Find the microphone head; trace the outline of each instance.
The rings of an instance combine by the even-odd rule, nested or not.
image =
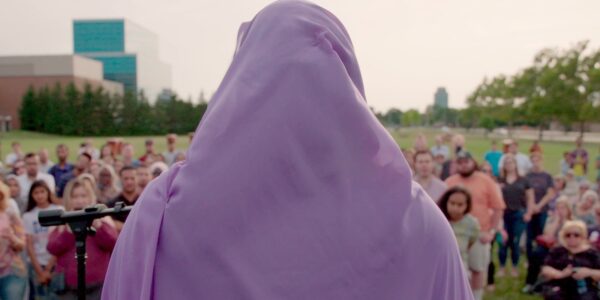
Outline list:
[[[39,222],[41,226],[53,226],[60,225],[64,224],[61,217],[65,210],[61,209],[54,209],[52,210],[47,210],[39,212],[38,217]]]

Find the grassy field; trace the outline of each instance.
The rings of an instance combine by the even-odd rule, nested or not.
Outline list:
[[[57,136],[21,131],[15,131],[8,133],[0,133],[0,147],[2,158],[10,152],[10,145],[12,141],[20,141],[25,152],[36,151],[42,148],[47,148],[50,152],[52,161],[56,161],[54,148],[62,142],[70,147],[72,160],[74,159],[76,151],[86,138]],[[485,296],[485,300],[519,300],[540,299],[542,298],[522,294],[520,291],[524,284],[525,268],[522,260],[520,268],[520,275],[518,279],[508,277],[502,278],[497,278],[496,291]],[[544,166],[550,173],[555,174],[559,172],[559,163],[562,158],[562,153],[574,148],[573,143],[549,142],[542,142],[541,144],[544,154]],[[434,143],[434,137],[441,132],[433,130],[418,131],[414,130],[395,130],[390,133],[401,147],[411,147],[417,133],[423,132],[427,137],[430,145]],[[480,135],[472,135],[466,134],[466,148],[480,161],[490,146],[490,140]],[[152,137],[127,137],[123,139],[133,144],[138,155],[142,154],[144,150],[144,141],[148,138],[154,138],[156,151],[163,152],[166,148],[166,140],[164,136],[154,136]],[[594,158],[598,155],[598,144],[586,144],[585,146],[591,157],[590,171],[589,180],[593,179],[596,173],[593,169]],[[181,136],[178,140],[178,149],[186,149],[189,145],[188,136]],[[90,138],[93,142],[94,146],[98,148],[105,143],[108,137],[96,137]],[[532,141],[520,141],[520,151],[527,153]],[[497,254],[494,258],[497,262]]]

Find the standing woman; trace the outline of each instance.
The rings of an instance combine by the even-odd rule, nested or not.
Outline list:
[[[103,295],[103,299],[118,300],[141,299],[329,299],[370,299],[385,300],[400,299],[441,300],[473,298],[451,227],[439,209],[418,184],[413,184],[411,171],[397,144],[369,109],[353,45],[342,23],[330,12],[309,1],[275,1],[259,12],[253,20],[241,26],[232,63],[201,121],[184,161],[176,163],[147,186],[125,224],[112,257]]]
[[[519,176],[516,159],[511,153],[505,154],[502,167],[500,171],[500,178],[499,182],[502,190],[502,195],[507,207],[503,215],[505,229],[508,235],[508,239],[506,243],[500,247],[499,252],[500,269],[497,275],[502,276],[505,274],[505,269],[509,248],[511,252],[512,267],[511,275],[518,278],[518,265],[520,254],[519,242],[522,235],[526,228],[526,222],[529,222],[533,213],[534,197],[534,192],[526,178]]]
[[[96,231],[95,235],[87,237],[87,263],[85,280],[87,288],[86,293],[86,297],[91,300],[100,299],[103,283],[111,253],[116,242],[117,232],[110,217],[93,220],[92,226]],[[64,300],[72,300],[76,299],[77,281],[77,263],[74,258],[76,249],[75,244],[75,237],[68,226],[62,225],[54,228],[50,233],[47,249],[53,255],[57,257],[57,261],[56,272],[64,275],[65,290],[60,292],[59,299]],[[96,198],[93,187],[85,179],[77,178],[69,183],[65,191],[65,207],[67,211],[79,210],[96,203]]]
[[[8,209],[10,194],[9,188],[0,180],[0,299],[5,299],[9,300],[16,299],[23,299],[26,290],[27,282],[27,272],[23,261],[19,253],[24,249],[25,243],[25,235],[21,219],[13,210]]]

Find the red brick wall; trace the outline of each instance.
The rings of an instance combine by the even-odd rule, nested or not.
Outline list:
[[[78,89],[83,90],[86,83],[88,83],[95,88],[102,86],[102,82],[93,80],[79,78],[71,76],[56,76],[48,77],[32,76],[30,77],[0,77],[0,115],[10,115],[12,118],[12,122],[11,126],[14,130],[20,128],[20,122],[18,112],[22,101],[22,97],[30,86],[33,86],[36,90],[45,86],[52,87],[57,83],[60,83],[63,87],[73,81]]]

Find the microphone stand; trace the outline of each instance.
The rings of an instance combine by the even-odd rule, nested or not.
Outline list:
[[[71,211],[66,212],[61,209],[41,211],[38,216],[40,225],[45,227],[50,226],[56,226],[66,224],[70,227],[75,237],[77,268],[77,294],[79,300],[86,300],[86,285],[85,281],[86,267],[86,239],[88,235],[94,235],[96,231],[91,227],[93,220],[107,216],[127,216],[133,206],[125,206],[123,202],[117,202],[114,208],[108,208],[102,204],[98,204],[84,208],[83,210]]]

